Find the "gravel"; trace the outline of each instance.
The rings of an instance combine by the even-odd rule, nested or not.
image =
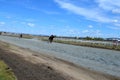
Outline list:
[[[46,42],[35,39],[27,39],[12,37],[4,36],[0,36],[0,40],[6,42],[19,46],[24,48],[28,48],[34,51],[42,53],[49,55],[54,56],[61,59],[71,62],[77,65],[85,67],[90,69],[93,70],[99,71],[105,73],[119,77],[120,75],[120,51],[116,51],[103,49],[94,48],[78,46],[64,44],[56,43],[51,43],[53,44]]]

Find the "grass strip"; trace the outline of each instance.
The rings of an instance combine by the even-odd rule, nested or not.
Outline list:
[[[97,48],[108,49],[112,50],[116,50],[120,51],[120,45],[113,45],[109,44],[97,43],[83,42],[70,41],[60,40],[53,40],[53,42],[67,44],[79,46],[83,46]],[[40,40],[44,41],[48,41],[48,38],[41,38]]]
[[[17,80],[14,74],[10,68],[3,62],[5,61],[0,60],[0,80]]]

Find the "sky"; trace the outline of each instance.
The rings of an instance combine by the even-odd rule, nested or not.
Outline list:
[[[12,32],[19,33],[38,34],[49,35],[54,34],[52,35],[63,36],[69,36],[84,37],[88,36],[93,37],[120,37],[120,0],[0,0],[0,31]]]

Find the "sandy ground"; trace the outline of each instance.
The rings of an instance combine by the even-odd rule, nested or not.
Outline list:
[[[119,78],[105,74],[104,74],[87,69],[83,68],[84,67],[76,66],[75,64],[62,60],[56,58],[52,56],[45,55],[32,51],[28,49],[17,47],[17,46],[2,42],[0,42],[0,59],[4,60],[12,69],[18,79],[19,80],[120,80],[120,78]]]

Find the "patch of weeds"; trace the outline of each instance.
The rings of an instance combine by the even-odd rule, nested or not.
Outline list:
[[[0,60],[0,80],[16,80],[16,78],[13,72],[12,71],[4,62]]]

